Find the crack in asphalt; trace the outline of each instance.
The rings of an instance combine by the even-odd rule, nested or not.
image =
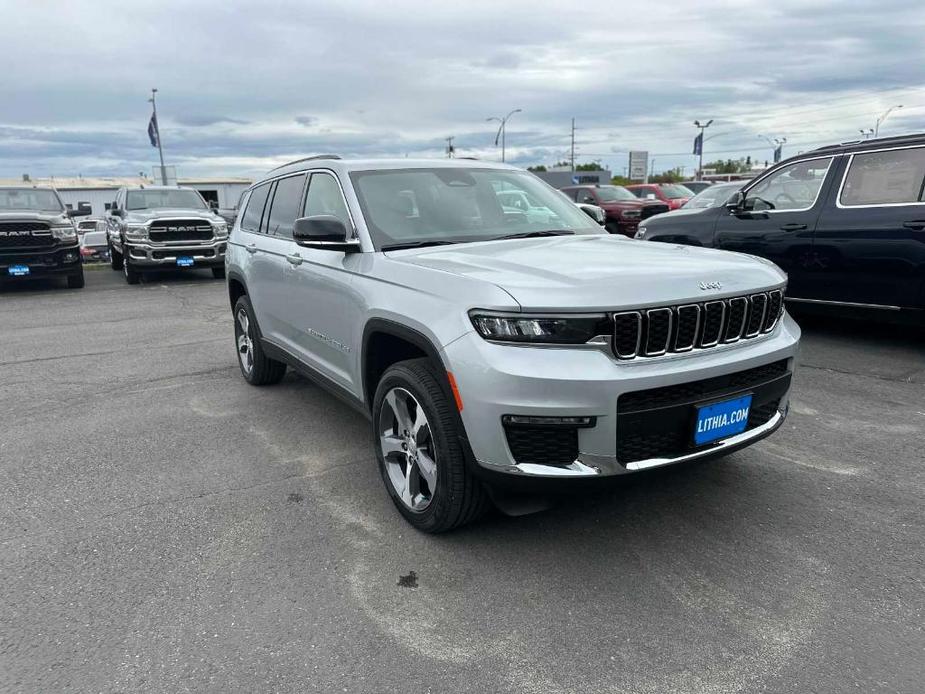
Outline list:
[[[920,382],[912,378],[923,371],[916,369],[912,370],[907,377],[893,377],[844,369],[822,366],[800,362],[797,369],[805,368],[846,375],[851,375],[870,378],[878,380],[896,383],[917,383]]]

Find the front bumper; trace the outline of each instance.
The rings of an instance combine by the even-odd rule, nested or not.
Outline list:
[[[26,250],[0,253],[0,281],[13,281],[22,279],[50,277],[62,275],[69,275],[79,271],[81,266],[80,249],[78,245],[59,247],[46,250]],[[28,275],[20,276],[10,275],[9,267],[25,265],[30,269]]]
[[[622,362],[597,349],[527,347],[493,344],[472,332],[449,344],[443,352],[448,368],[453,372],[464,405],[461,415],[473,456],[482,470],[514,476],[546,478],[596,478],[722,455],[766,437],[781,425],[788,411],[790,378],[798,351],[800,328],[787,314],[770,334],[752,340],[686,353]],[[649,457],[630,456],[623,459],[629,439],[642,432],[657,436],[663,424],[666,436],[678,435],[678,427],[689,427],[690,403],[650,409],[648,420],[624,407],[621,424],[620,396],[696,382],[723,382],[727,376],[730,387],[723,390],[723,399],[750,389],[736,389],[733,374],[759,369],[778,363],[787,372],[777,376],[773,384],[762,385],[755,398],[767,408],[766,416],[745,432],[701,447],[688,447]],[[577,429],[577,454],[574,460],[553,465],[515,459],[502,419],[506,415],[538,417],[591,417],[594,425]]]
[[[133,265],[149,268],[169,268],[177,267],[177,258],[192,258],[194,262],[193,267],[204,267],[223,266],[225,262],[225,256],[227,248],[227,238],[201,243],[171,243],[159,244],[147,242],[126,242],[123,247],[126,255]]]

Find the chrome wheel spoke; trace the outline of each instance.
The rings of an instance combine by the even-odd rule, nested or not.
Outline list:
[[[400,434],[411,431],[413,425],[413,421],[409,412],[407,398],[403,397],[404,391],[392,390],[386,397],[387,402],[391,408],[398,425],[398,429]]]
[[[406,455],[403,438],[390,433],[386,434],[385,433],[380,436],[380,443],[383,455],[387,459],[391,456],[398,455],[402,456]]]
[[[420,449],[417,455],[417,462],[415,466],[420,477],[426,484],[429,493],[432,495],[436,487],[437,470],[435,461],[429,455]]]
[[[413,394],[404,388],[396,387],[386,393],[378,417],[379,444],[387,478],[396,496],[410,511],[421,512],[430,505],[437,486],[438,469],[432,442],[432,434],[426,413]]]

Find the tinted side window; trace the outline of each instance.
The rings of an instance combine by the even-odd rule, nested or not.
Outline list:
[[[567,189],[560,191],[562,192],[573,201],[577,201],[577,191],[574,189]]]
[[[811,208],[815,202],[830,165],[832,157],[797,162],[780,169],[751,188],[746,195],[746,208],[756,210],[798,210]]]
[[[280,179],[277,183],[275,192],[268,216],[267,233],[272,235],[291,238],[295,219],[299,217],[302,203],[302,194],[305,175],[299,175]]]
[[[252,191],[245,211],[244,212],[240,226],[242,230],[255,233],[259,232],[264,208],[270,188],[270,182],[257,187]]]
[[[311,178],[304,212],[305,216],[326,215],[331,215],[340,219],[349,230],[351,223],[339,184],[332,175],[324,173],[314,173]]]
[[[596,199],[591,191],[587,190],[579,190],[578,195],[578,202],[588,204],[595,204],[597,203]]]
[[[924,202],[925,198],[925,148],[910,149],[856,154],[852,159],[839,200],[842,205],[849,206]]]

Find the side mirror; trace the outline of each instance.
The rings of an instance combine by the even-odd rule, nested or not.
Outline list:
[[[214,200],[209,200],[209,205],[210,209],[215,210],[219,209],[219,205],[218,201]]]
[[[736,191],[725,204],[725,207],[732,212],[744,209],[745,201],[745,194],[741,191]]]
[[[119,217],[121,218],[123,215],[123,211],[120,209],[115,207],[111,207],[109,211],[112,216]]]
[[[112,208],[112,203],[107,202],[107,203],[104,204],[104,207],[105,211],[110,211]]]
[[[359,240],[347,238],[347,229],[343,221],[332,215],[315,215],[296,219],[293,231],[293,239],[298,245],[309,248],[347,252],[353,252],[361,250]]]

